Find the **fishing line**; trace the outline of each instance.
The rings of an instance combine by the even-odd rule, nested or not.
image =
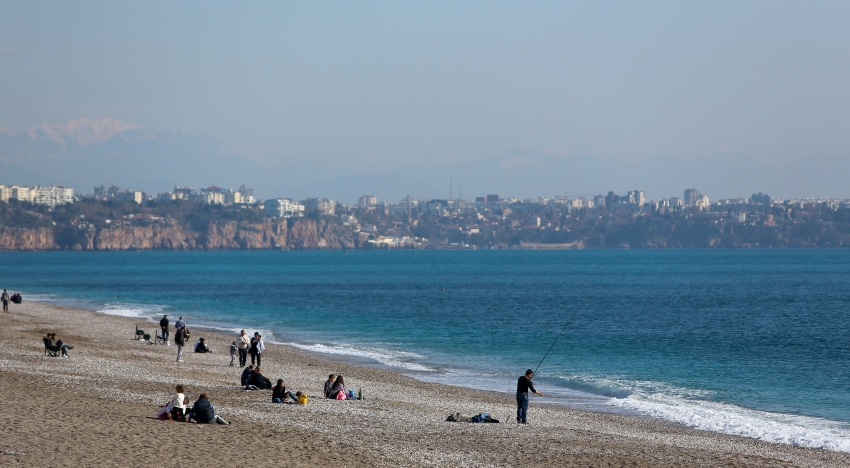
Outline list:
[[[579,307],[564,326],[559,334],[553,342],[549,349],[540,362],[534,372],[535,374],[555,345],[560,337],[572,321],[576,315],[580,312],[588,300],[586,299]]]

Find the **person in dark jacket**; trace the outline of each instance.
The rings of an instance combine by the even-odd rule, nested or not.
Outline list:
[[[188,420],[190,422],[194,421],[200,424],[207,424],[215,422],[219,424],[228,425],[230,424],[215,414],[215,411],[206,394],[201,394],[194,404],[189,413]]]
[[[266,378],[262,373],[260,367],[258,366],[250,377],[249,384],[253,385],[262,390],[271,389],[272,387],[270,379]]]
[[[255,367],[253,364],[245,368],[242,372],[240,382],[243,387],[249,385],[251,375],[254,373]]]
[[[283,379],[278,379],[276,386],[272,390],[272,403],[284,403],[287,398],[291,398],[293,401],[297,401],[297,397],[290,391],[287,391]]]
[[[334,374],[330,374],[327,380],[324,385],[324,397],[330,399],[335,397],[335,395],[331,395],[336,376]]]
[[[527,424],[527,414],[529,399],[528,391],[544,397],[544,394],[535,390],[533,386],[533,382],[530,380],[534,373],[531,369],[528,369],[524,375],[518,379],[516,398],[517,402],[517,422],[521,424]]]
[[[169,322],[168,315],[164,315],[160,322],[159,322],[163,339],[167,342],[169,338],[170,333],[169,332]]]
[[[177,348],[177,362],[183,362],[182,357],[182,352],[186,342],[186,336],[185,327],[175,329],[174,341]]]
[[[194,351],[196,353],[210,353],[212,352],[208,345],[205,343],[205,339],[204,338],[200,338],[198,342],[195,344]]]

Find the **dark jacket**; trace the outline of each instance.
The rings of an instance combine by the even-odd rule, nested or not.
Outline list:
[[[193,414],[193,419],[199,423],[212,423],[215,419],[215,413],[213,407],[207,398],[201,398],[196,401],[193,406],[191,411]]]
[[[167,318],[163,317],[160,321],[160,326],[161,328],[165,328],[168,327],[169,324],[169,320]]]
[[[247,367],[243,370],[240,381],[242,386],[245,386],[249,384],[251,375],[253,371],[254,370],[249,367]]]
[[[286,392],[287,392],[285,386],[276,386],[274,387],[273,388],[272,399],[273,399],[277,398],[283,401],[285,401],[287,397]]]
[[[186,337],[185,332],[185,328],[181,328],[176,330],[174,337],[174,341],[176,345],[180,346],[184,346]]]
[[[256,386],[261,389],[271,389],[271,381],[260,373],[256,372],[251,375],[249,383]]]

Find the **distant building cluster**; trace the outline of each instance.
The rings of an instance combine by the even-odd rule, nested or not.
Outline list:
[[[73,189],[55,185],[30,187],[13,185],[8,187],[0,184],[0,201],[6,202],[10,200],[15,200],[37,204],[50,206],[52,208],[62,204],[71,203],[75,201]]]
[[[253,194],[253,190],[243,185],[238,190],[224,189],[216,186],[212,186],[196,190],[191,187],[184,187],[176,186],[174,190],[158,194],[156,199],[161,201],[180,200],[190,201],[202,204],[215,205],[250,205],[256,202]]]

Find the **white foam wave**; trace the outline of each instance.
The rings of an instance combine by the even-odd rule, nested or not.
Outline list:
[[[415,353],[378,348],[358,348],[341,345],[328,346],[320,344],[313,344],[309,345],[294,343],[288,343],[292,346],[309,351],[318,353],[340,355],[365,358],[370,359],[387,366],[416,371],[431,372],[435,370],[433,368],[411,361],[425,357]]]
[[[135,304],[129,303],[107,303],[97,311],[104,314],[128,317],[149,319],[156,315],[160,315],[163,311],[165,307],[158,305]]]
[[[699,400],[689,400],[662,394],[633,394],[626,398],[609,400],[611,405],[704,430],[748,437],[766,441],[844,452],[850,452],[850,427],[844,423],[818,418],[753,410],[729,404]]]

